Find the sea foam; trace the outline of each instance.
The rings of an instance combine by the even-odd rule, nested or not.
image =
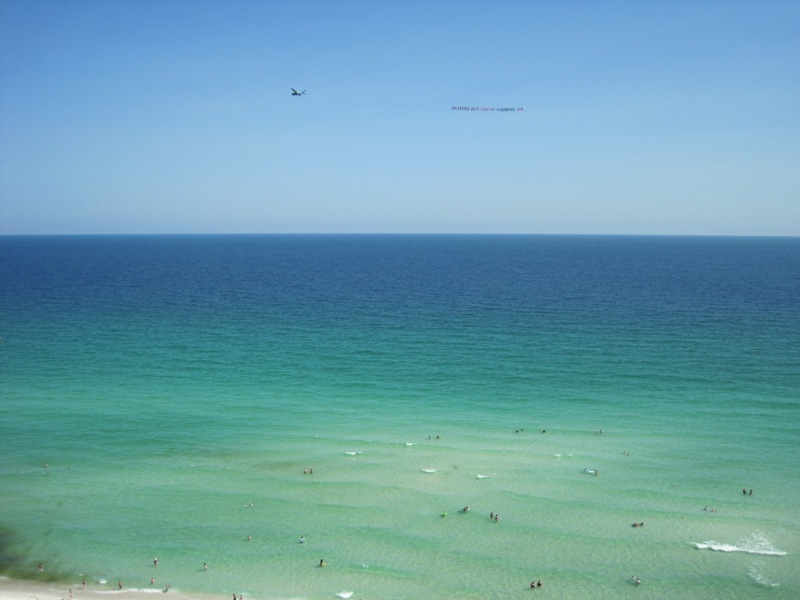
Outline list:
[[[748,576],[756,583],[762,586],[767,587],[778,587],[780,584],[776,582],[769,581],[765,575],[759,571],[758,565],[751,564],[748,569]]]
[[[788,553],[774,548],[770,542],[763,535],[755,534],[737,543],[738,545],[722,543],[714,541],[706,541],[699,543],[692,543],[697,549],[728,553],[733,553],[737,552],[756,555],[773,556],[783,556]]]

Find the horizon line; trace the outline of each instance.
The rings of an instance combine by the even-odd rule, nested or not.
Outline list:
[[[722,233],[545,233],[523,232],[357,232],[308,232],[299,231],[295,232],[91,232],[69,233],[65,232],[55,233],[0,233],[0,237],[157,237],[202,236],[206,237],[219,236],[239,237],[250,236],[308,236],[349,237],[362,236],[399,237],[405,236],[428,237],[525,237],[642,237],[665,238],[669,237],[702,238],[799,238],[800,234],[744,234]]]

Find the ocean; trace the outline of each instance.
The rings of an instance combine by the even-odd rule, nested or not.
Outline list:
[[[800,593],[800,238],[432,235],[166,235],[162,236],[3,236],[0,244],[0,571],[7,576],[107,589],[176,590],[189,594],[262,599],[495,599],[744,598],[795,599]]]

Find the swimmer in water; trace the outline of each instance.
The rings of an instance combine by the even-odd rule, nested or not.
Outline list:
[[[326,566],[324,559],[321,559],[319,565],[319,567],[323,567]]]

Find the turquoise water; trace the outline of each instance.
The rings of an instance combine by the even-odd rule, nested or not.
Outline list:
[[[0,237],[0,441],[0,561],[9,576],[77,581],[84,576],[95,586],[162,589],[263,598],[327,598],[351,590],[354,598],[515,598],[534,594],[557,598],[791,598],[800,597],[800,476],[800,239],[477,236],[114,236],[109,237]],[[527,586],[533,578],[545,584],[533,593]]]

